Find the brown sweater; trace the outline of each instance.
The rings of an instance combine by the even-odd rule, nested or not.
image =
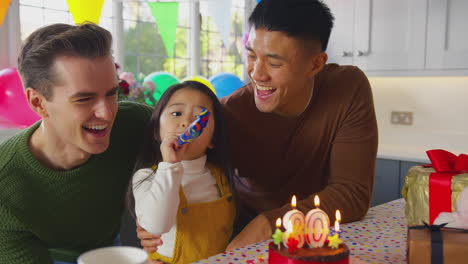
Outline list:
[[[262,213],[269,219],[273,229],[275,220],[291,209],[290,203],[292,195],[296,195],[298,199],[298,209],[305,213],[314,207],[314,195],[318,193],[320,200],[320,208],[326,211],[333,224],[335,217],[335,210],[339,209],[342,214],[342,222],[349,222],[362,219],[368,210],[372,193],[378,139],[376,122],[371,89],[366,76],[357,67],[328,64],[316,77],[311,101],[305,111],[297,117],[283,117],[270,113],[262,113],[256,109],[252,86],[248,84],[221,100],[224,105],[229,128],[234,167],[238,169],[238,176],[234,177],[240,208],[255,215]]]

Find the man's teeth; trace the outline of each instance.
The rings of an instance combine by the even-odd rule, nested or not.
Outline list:
[[[272,90],[275,88],[270,87],[266,87],[257,85],[257,89],[260,90],[264,91],[268,90]]]
[[[106,128],[108,126],[106,125],[93,125],[89,126],[83,126],[84,128],[96,130],[102,130]]]

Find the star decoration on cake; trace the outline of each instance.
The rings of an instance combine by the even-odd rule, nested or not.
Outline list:
[[[329,243],[328,241],[328,246],[334,249],[337,249],[342,242],[343,244],[343,241],[339,238],[338,234],[334,234],[336,235],[330,236],[328,237]]]
[[[277,245],[282,242],[283,237],[283,233],[280,229],[276,229],[274,235],[273,233],[272,237],[274,241],[274,244]]]

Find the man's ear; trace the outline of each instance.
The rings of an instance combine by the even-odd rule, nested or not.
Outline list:
[[[307,77],[311,78],[313,77],[322,70],[326,63],[328,58],[328,55],[324,52],[320,52],[320,53],[313,55],[313,57],[311,59],[311,66],[309,72],[307,73]]]
[[[36,90],[30,87],[28,87],[25,92],[26,97],[29,107],[36,113],[43,118],[49,117],[48,116],[48,114],[44,104],[45,100],[46,100],[44,96]]]

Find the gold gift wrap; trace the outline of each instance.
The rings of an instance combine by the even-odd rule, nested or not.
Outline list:
[[[404,185],[402,190],[402,194],[406,201],[405,212],[407,220],[409,226],[422,225],[425,223],[429,223],[429,175],[434,172],[435,172],[433,168],[428,168],[421,166],[415,166],[410,168],[406,176]],[[456,202],[462,190],[468,186],[468,173],[464,173],[453,176],[451,184],[452,195],[451,199],[452,203],[452,212],[456,212]]]
[[[468,251],[468,233],[442,229],[443,253],[443,264],[454,264],[467,263],[468,261],[465,253]],[[427,229],[408,229],[408,245],[407,258],[408,264],[414,264],[431,263],[431,232]]]

